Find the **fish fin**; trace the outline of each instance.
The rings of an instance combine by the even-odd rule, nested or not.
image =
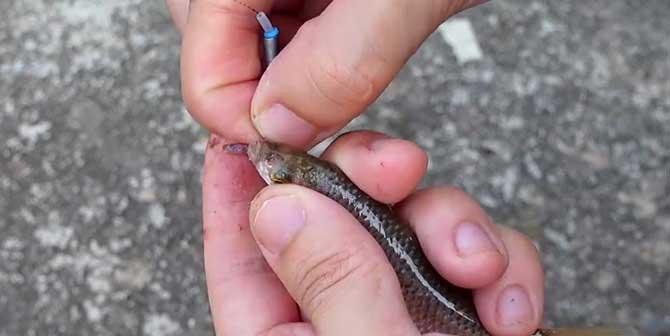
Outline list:
[[[638,334],[634,330],[625,328],[559,328],[555,329],[542,329],[537,331],[533,336],[637,336]]]

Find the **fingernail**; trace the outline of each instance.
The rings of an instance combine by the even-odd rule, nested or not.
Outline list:
[[[480,225],[468,222],[466,222],[459,225],[456,230],[455,240],[455,244],[457,252],[461,257],[468,257],[480,253],[497,251],[495,246],[489,237],[489,236]]]
[[[369,143],[368,148],[370,151],[375,152],[381,151],[384,147],[388,145],[390,142],[389,140],[394,140],[393,138],[389,136],[384,134],[379,134],[381,135],[376,135],[376,137]]]
[[[513,285],[504,289],[499,296],[497,306],[498,316],[498,320],[501,325],[508,326],[527,323],[533,320],[533,313],[531,303],[528,295],[522,287],[517,285]]]
[[[272,107],[256,116],[253,121],[260,134],[266,139],[291,145],[301,147],[310,144],[316,137],[318,133],[317,128],[298,116],[290,110],[280,104],[275,104]]]
[[[261,205],[256,214],[252,224],[252,228],[254,235],[258,242],[270,252],[276,254],[281,253],[297,233],[305,225],[305,211],[300,202],[296,197],[288,195],[281,195],[267,200]]]

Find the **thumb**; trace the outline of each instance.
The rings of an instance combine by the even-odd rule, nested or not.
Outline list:
[[[347,0],[332,2],[321,14],[306,22],[268,68],[261,79],[252,102],[252,120],[259,133],[266,139],[304,147],[322,139],[339,129],[359,114],[378,97],[409,58],[443,20],[458,11],[475,4],[472,0],[445,1],[441,0],[405,1],[372,0],[368,1]]]
[[[313,191],[293,185],[275,185],[264,189],[252,203],[250,213],[252,231],[267,261],[301,309],[306,318],[311,321],[317,335],[419,335],[405,307],[397,279],[382,250],[360,224],[343,208],[333,201]]]

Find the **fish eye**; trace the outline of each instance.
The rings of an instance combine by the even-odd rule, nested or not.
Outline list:
[[[282,170],[278,170],[280,171],[273,172],[270,177],[273,182],[276,183],[285,183],[289,181],[289,175],[286,171]]]

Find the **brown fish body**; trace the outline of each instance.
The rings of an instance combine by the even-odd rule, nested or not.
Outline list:
[[[422,251],[416,235],[409,225],[397,217],[389,206],[375,200],[360,189],[335,165],[302,152],[280,145],[264,142],[249,145],[248,156],[255,165],[259,173],[268,184],[279,183],[293,183],[316,191],[337,202],[351,213],[367,230],[382,248],[397,275],[407,309],[416,326],[421,333],[437,332],[463,336],[490,336],[477,316],[472,297],[471,291],[456,287],[445,281],[433,267]],[[616,329],[567,329],[537,331],[533,336],[554,335],[558,336],[583,335],[598,336],[633,335]]]
[[[443,280],[424,255],[414,232],[407,223],[395,216],[390,207],[373,199],[358,188],[341,173],[339,169],[331,165],[323,165],[323,167],[315,172],[320,182],[307,186],[336,201],[350,212],[367,230],[375,239],[382,248],[396,273],[408,311],[420,332],[440,332],[465,336],[480,336],[489,335],[479,321],[472,300],[471,292],[454,286]]]
[[[443,280],[424,255],[414,232],[408,224],[398,218],[389,206],[373,199],[356,186],[339,168],[332,164],[309,155],[280,146],[268,144],[266,148],[257,148],[252,145],[248,154],[267,183],[294,183],[314,190],[337,202],[351,213],[367,230],[382,248],[397,275],[407,308],[418,329],[422,332],[441,332],[464,336],[489,336],[477,317],[470,292],[456,287]]]

